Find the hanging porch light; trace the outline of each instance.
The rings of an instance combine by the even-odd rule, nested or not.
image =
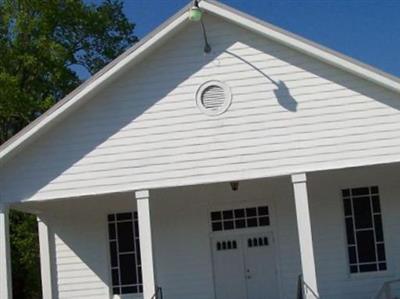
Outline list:
[[[203,13],[199,6],[199,2],[198,0],[194,0],[193,5],[190,9],[189,12],[188,17],[190,21],[196,22],[200,22],[201,24],[202,31],[204,40],[204,53],[208,54],[212,50],[210,45],[208,41],[206,30],[202,19]]]
[[[203,13],[199,6],[198,5],[198,1],[194,1],[194,3],[192,7],[190,8],[189,13],[189,20],[194,22],[198,22],[201,21]]]

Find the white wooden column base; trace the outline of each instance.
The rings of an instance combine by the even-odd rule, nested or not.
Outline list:
[[[53,297],[52,281],[51,258],[50,239],[49,230],[47,224],[38,217],[37,219],[38,223],[39,244],[40,248],[40,264],[41,270],[42,292],[42,299],[52,299]]]
[[[0,299],[12,299],[12,287],[11,264],[10,246],[9,235],[9,219],[8,212],[9,214],[9,209],[8,205],[0,204]]]
[[[293,183],[295,204],[296,210],[298,231],[300,247],[302,271],[304,283],[312,290],[306,290],[306,297],[310,299],[315,299],[319,297],[315,266],[315,262],[313,246],[311,222],[310,217],[306,178],[305,172],[300,174],[293,174],[291,177]]]
[[[141,255],[142,268],[143,286],[143,299],[150,299],[154,294],[156,290],[155,275],[154,271],[153,248],[152,243],[151,220],[150,211],[149,194],[149,190],[142,190],[135,193],[137,201],[138,220],[139,226],[139,236]]]

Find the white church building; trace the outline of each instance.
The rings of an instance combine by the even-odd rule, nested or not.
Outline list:
[[[37,215],[40,240],[41,270],[44,299],[282,299],[312,298],[335,299],[395,298],[400,285],[400,205],[400,83],[399,79],[212,0],[201,0],[196,8],[190,4],[90,79],[0,148],[0,299],[12,299],[8,211],[14,209]]]

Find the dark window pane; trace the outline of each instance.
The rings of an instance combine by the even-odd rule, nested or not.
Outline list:
[[[139,239],[136,239],[135,243],[136,245],[135,251],[137,259],[137,262],[139,266],[141,263],[141,258],[140,243]]]
[[[375,248],[375,244],[374,239],[373,232],[374,231],[371,230],[367,231],[361,231],[357,232],[357,240],[358,254],[359,262],[362,263],[376,261]]]
[[[226,242],[222,242],[222,250],[226,250]]]
[[[357,263],[356,252],[356,248],[353,246],[352,246],[348,248],[349,259],[349,263],[351,264],[355,264]]]
[[[139,293],[143,293],[143,287],[140,285],[139,284],[138,291]]]
[[[110,242],[110,251],[111,261],[111,265],[112,267],[116,267],[118,266],[118,262],[117,247],[116,242]]]
[[[138,220],[136,220],[134,221],[135,235],[137,237],[139,237],[139,233]]]
[[[233,241],[233,247],[232,245],[233,249],[237,249],[237,242],[235,241]]]
[[[250,247],[250,249],[253,245],[252,239],[248,239],[248,247]]]
[[[253,240],[253,244],[256,248],[258,246],[258,242],[257,238],[254,238]]]
[[[135,212],[133,213],[135,221],[137,218],[138,220],[138,214],[139,213]]]
[[[224,226],[224,230],[230,230],[234,228],[234,222],[232,221],[224,221],[223,226]]]
[[[353,265],[354,266],[350,266],[350,273],[358,273],[358,267]]]
[[[250,227],[257,227],[257,218],[249,218],[251,219],[247,219],[247,226]]]
[[[380,213],[381,209],[380,211],[380,207],[379,196],[372,196],[373,209],[374,213]]]
[[[369,189],[368,187],[365,187],[361,188],[354,188],[350,191],[352,191],[352,195],[354,196],[367,195],[369,194]]]
[[[118,269],[113,269],[112,272],[112,282],[113,286],[115,286],[119,285],[119,274]]]
[[[138,281],[141,285],[142,281],[142,272],[141,267],[139,267],[137,268],[138,272],[138,277],[139,279]],[[142,291],[140,290],[139,290],[140,292]]]
[[[350,195],[350,190],[349,189],[346,189],[342,190],[342,196],[345,197],[349,197]]]
[[[132,286],[128,287],[123,287],[121,288],[121,292],[122,294],[137,293],[138,291],[137,286]]]
[[[120,288],[116,287],[114,288],[113,289],[113,294],[118,295],[116,294],[120,294]]]
[[[217,251],[220,251],[221,249],[221,243],[219,242],[217,242]]]
[[[378,194],[379,193],[379,189],[378,186],[375,186],[371,187],[371,193],[374,194]]]
[[[345,216],[351,216],[352,214],[351,203],[351,199],[349,198],[343,200],[344,204],[344,208]]]
[[[367,264],[365,265],[361,265],[359,266],[360,270],[360,272],[366,272],[377,271],[377,265],[375,264]]]
[[[116,239],[115,224],[113,223],[111,223],[108,225],[109,229],[109,238],[110,240],[115,239]]]
[[[109,216],[108,214],[108,221],[114,221],[115,219],[115,215],[114,214],[110,214]]]
[[[221,220],[222,219],[221,212],[212,212],[211,215],[211,220],[213,221],[217,220]]]
[[[223,219],[225,220],[229,219],[227,220],[233,219],[233,211],[231,210],[227,211],[223,211]]]
[[[244,219],[240,219],[242,220],[236,220],[235,222],[236,228],[245,228],[246,226],[246,224]]]
[[[219,211],[215,211],[211,213],[212,231],[219,231],[226,230],[239,229],[249,227],[266,226],[270,225],[269,212],[268,206],[261,206],[252,208],[229,210]]]
[[[248,208],[247,207],[246,212],[247,217],[255,217],[257,212],[256,209],[257,208]]]
[[[121,213],[117,214],[117,220],[128,220],[132,219],[132,213]]]
[[[264,245],[267,246],[269,244],[268,239],[267,237],[264,237]]]
[[[125,285],[128,284],[133,284],[137,283],[136,273],[136,269],[135,258],[134,254],[123,254],[125,255],[120,255],[120,271],[121,275],[120,280],[121,280],[121,284]]]
[[[349,245],[354,244],[355,244],[354,234],[353,221],[351,218],[346,218],[346,227],[347,241]]]
[[[370,201],[369,197],[363,197],[359,198],[354,198],[353,201],[354,216],[355,220],[355,225],[357,229],[364,228],[371,228],[372,226],[372,217],[371,210]]]
[[[386,259],[385,253],[385,249],[384,244],[377,244],[378,256],[378,260],[381,261],[385,261]]]
[[[386,270],[387,268],[386,263],[380,263],[379,266],[379,270],[382,271]]]
[[[133,231],[132,222],[124,222],[120,223],[117,223],[118,234],[118,238],[119,252],[124,252],[133,251],[134,249]]]
[[[229,241],[227,243],[227,249],[232,249],[232,243],[233,242]]]
[[[268,226],[270,224],[269,219],[269,217],[263,217],[259,218],[259,225],[262,226]]]
[[[378,242],[384,241],[383,240],[383,233],[382,222],[381,215],[375,215],[374,218],[375,224],[375,228],[376,238]]]
[[[214,222],[216,223],[212,223],[212,230],[215,231],[221,231],[222,229],[222,223],[220,222]]]
[[[258,207],[258,215],[260,216],[264,215],[268,215],[269,214],[268,207],[266,206],[262,207]]]
[[[244,218],[245,216],[245,214],[244,209],[238,209],[234,210],[235,219],[236,218]]]

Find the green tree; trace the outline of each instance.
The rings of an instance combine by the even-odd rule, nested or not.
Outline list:
[[[0,0],[0,145],[37,117],[81,83],[82,79],[78,72],[92,75],[138,40],[134,33],[134,26],[123,13],[123,3],[119,0],[104,0],[100,5],[81,0]],[[14,211],[10,214],[13,275],[14,298],[40,298],[40,290],[36,220],[33,216]]]

